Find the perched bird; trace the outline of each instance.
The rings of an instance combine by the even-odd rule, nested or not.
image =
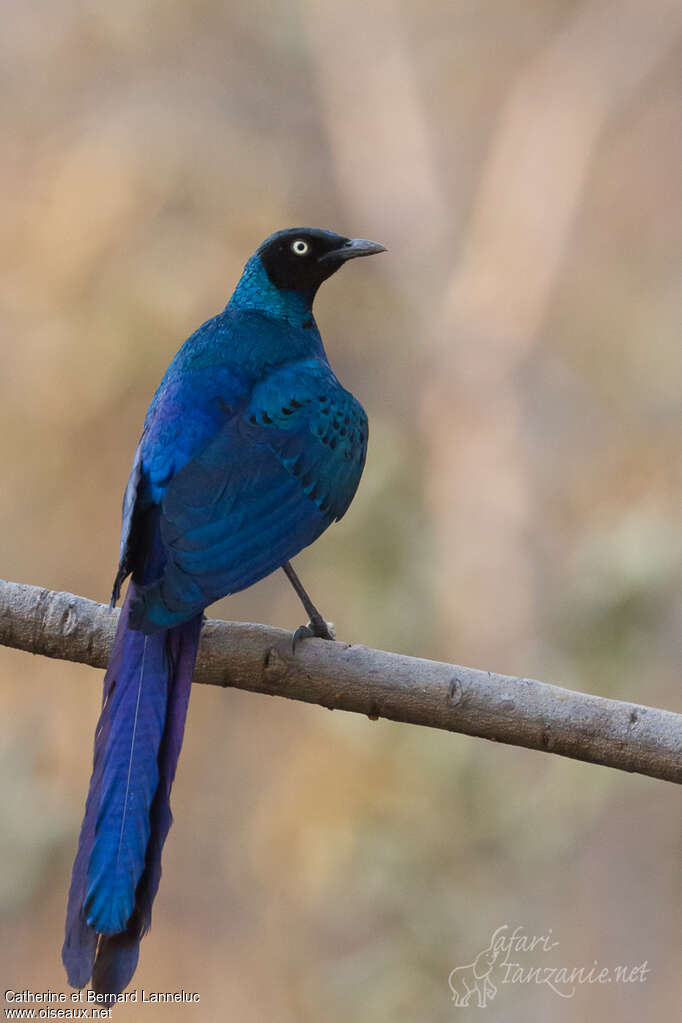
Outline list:
[[[137,965],[140,939],[150,926],[152,906],[160,881],[162,848],[172,821],[169,798],[180,750],[204,609],[217,599],[243,589],[283,566],[311,620],[294,634],[294,642],[311,635],[331,638],[324,620],[307,595],[288,561],[345,513],[355,493],[364,466],[368,432],[366,414],[356,399],[342,387],[331,369],[311,310],[318,287],[349,259],[385,251],[381,244],[307,228],[275,232],[252,255],[225,310],[205,323],[185,342],[169,366],[148,410],[123,500],[120,560],[111,598],[115,605],[124,579],[131,575],[105,677],[102,709],[95,735],[93,768],[68,902],[63,959],[70,984],[80,988],[90,981],[99,993],[118,994],[129,984]]]

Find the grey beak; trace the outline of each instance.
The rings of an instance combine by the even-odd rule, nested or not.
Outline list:
[[[387,251],[386,247],[380,243],[371,241],[365,239],[355,238],[348,241],[342,246],[327,253],[319,259],[319,263],[332,259],[344,261],[354,258],[365,256]]]

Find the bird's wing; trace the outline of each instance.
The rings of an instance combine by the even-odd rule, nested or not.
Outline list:
[[[365,462],[368,434],[367,416],[359,402],[341,386],[329,367],[316,360],[306,360],[281,370],[255,387],[246,415],[249,439],[253,443],[266,445],[278,458],[283,466],[298,482],[302,491],[331,521],[340,519],[347,509],[356,491]]]
[[[224,595],[245,588],[271,572],[315,540],[330,523],[344,514],[357,488],[365,461],[368,421],[359,403],[340,385],[327,365],[317,360],[305,360],[280,367],[253,388],[248,404],[240,413],[231,417],[205,446],[171,479],[161,503],[161,533],[167,560],[162,577],[143,593],[144,608],[138,607],[137,625],[150,631],[179,621]]]
[[[113,609],[119,598],[121,587],[124,581],[134,568],[134,553],[136,545],[139,522],[139,491],[142,478],[142,450],[144,438],[143,434],[135,453],[123,500],[120,551],[119,563],[113,586],[110,605]]]
[[[145,566],[156,538],[149,535],[145,513],[161,502],[170,482],[192,458],[206,446],[229,420],[245,408],[251,391],[251,381],[229,364],[196,366],[197,358],[194,365],[174,372],[172,363],[149,408],[140,440],[137,447],[123,501],[120,558],[112,595],[112,605],[117,601],[123,581],[133,571],[139,584],[147,581]],[[193,350],[186,344],[178,355],[188,352],[184,360],[188,362]],[[192,337],[201,339],[206,331],[205,327]]]

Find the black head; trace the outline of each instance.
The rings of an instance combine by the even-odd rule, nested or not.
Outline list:
[[[300,228],[279,231],[269,237],[259,248],[256,254],[260,259],[270,280],[277,288],[314,294],[322,282],[334,273],[346,260],[385,251],[384,245],[362,239],[352,239],[321,229]]]

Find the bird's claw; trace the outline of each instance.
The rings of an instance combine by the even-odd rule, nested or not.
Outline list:
[[[309,622],[308,625],[298,627],[292,635],[292,653],[295,654],[297,645],[302,641],[309,638],[319,638],[327,640],[335,640],[335,636],[333,628],[330,624],[321,620],[318,622]]]

